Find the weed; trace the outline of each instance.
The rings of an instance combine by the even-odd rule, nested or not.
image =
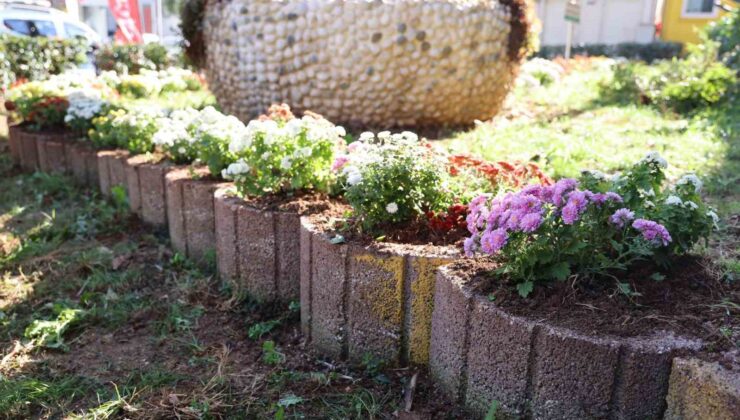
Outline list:
[[[285,358],[285,354],[280,353],[274,341],[268,340],[263,343],[262,347],[263,353],[262,358],[265,363],[269,365],[277,365],[283,362]]]
[[[270,332],[281,323],[281,319],[276,319],[267,321],[256,323],[251,326],[248,331],[248,337],[253,340],[258,340],[262,338],[262,336]]]
[[[84,317],[86,313],[81,309],[63,308],[58,308],[58,314],[55,320],[34,320],[26,329],[23,336],[33,341],[34,346],[38,346],[67,351],[68,347],[65,343],[62,336],[67,329],[74,324],[80,322]]]

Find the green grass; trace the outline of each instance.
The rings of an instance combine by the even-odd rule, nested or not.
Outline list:
[[[412,372],[384,372],[388,380],[382,383],[362,371],[343,365],[323,364],[309,357],[296,342],[299,328],[297,304],[263,306],[246,296],[238,284],[216,280],[212,270],[171,251],[166,236],[143,227],[115,202],[105,201],[93,192],[73,186],[68,178],[38,174],[17,174],[11,170],[7,155],[0,153],[0,344],[5,359],[0,366],[0,417],[101,419],[108,418],[389,418],[399,405],[405,376]]]

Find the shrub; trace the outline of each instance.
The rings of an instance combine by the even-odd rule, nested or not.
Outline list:
[[[27,37],[2,34],[0,38],[0,64],[0,70],[2,77],[10,83],[17,80],[43,80],[50,76],[59,74],[82,63],[86,60],[86,53],[90,47],[83,41],[74,39],[65,40],[41,37]]]
[[[469,255],[479,252],[495,256],[502,264],[497,272],[515,282],[521,296],[528,296],[537,281],[563,280],[572,276],[585,280],[614,278],[639,261],[649,259],[668,265],[670,256],[689,251],[698,239],[708,237],[717,216],[703,204],[699,196],[700,182],[693,174],[683,178],[674,186],[663,188],[665,161],[656,154],[651,153],[622,175],[611,178],[596,172],[585,173],[580,183],[574,179],[563,179],[550,186],[529,186],[515,193],[509,193],[492,198],[488,195],[481,195],[471,202],[467,225],[472,236],[465,241],[465,251]],[[622,283],[619,290],[629,290]]]
[[[153,107],[143,108],[138,107],[130,109],[116,108],[92,120],[93,127],[88,134],[91,141],[97,148],[124,148],[135,154],[147,153],[153,151],[154,147],[152,139],[158,128],[158,117],[162,111]]]
[[[35,81],[16,86],[7,92],[6,109],[25,122],[33,129],[38,129],[63,126],[68,104],[66,98],[69,91],[82,87],[85,81],[77,77],[67,74],[54,76],[44,81]]]
[[[99,69],[106,71],[115,71],[121,74],[138,74],[144,69],[153,70],[164,69],[174,64],[174,60],[169,54],[165,46],[158,43],[150,43],[143,45],[136,44],[116,45],[110,45],[100,49],[96,54],[96,63]]]
[[[295,118],[286,105],[279,107],[271,106],[271,115],[250,121],[243,135],[235,137],[229,145],[229,151],[238,159],[223,172],[223,178],[235,180],[238,191],[245,195],[259,196],[268,193],[284,193],[301,190],[329,191],[335,178],[331,170],[335,150],[343,148],[346,144],[344,138],[345,132],[343,128],[335,125],[319,116],[309,113],[302,118]]]
[[[636,101],[653,104],[679,112],[685,113],[717,104],[726,98],[737,82],[735,72],[716,60],[716,45],[709,43],[691,47],[689,56],[685,59],[677,59],[659,62],[650,66],[640,63],[621,63],[613,67],[612,75],[599,84],[600,96],[606,100],[623,102]]]
[[[180,29],[184,39],[184,46],[185,54],[191,63],[197,67],[203,67],[205,56],[205,45],[203,37],[203,21],[205,10],[205,0],[185,0],[182,4]]]
[[[718,43],[718,54],[721,61],[728,67],[740,73],[740,8],[736,8],[720,20],[710,23],[705,29],[704,36],[709,40]]]

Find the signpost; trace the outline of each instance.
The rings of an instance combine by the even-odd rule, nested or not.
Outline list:
[[[577,0],[570,0],[566,3],[564,19],[566,20],[566,25],[567,29],[565,51],[565,58],[569,59],[571,55],[571,51],[574,27],[574,23],[575,24],[580,22],[580,15],[581,11],[580,4]]]

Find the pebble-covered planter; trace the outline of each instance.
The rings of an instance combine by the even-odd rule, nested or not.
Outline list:
[[[353,243],[345,244],[333,244],[331,238],[304,216],[301,220],[300,246],[301,250],[301,321],[304,334],[318,351],[329,356],[359,361],[367,354],[393,364],[426,364],[428,360],[432,309],[435,292],[434,273],[437,267],[450,262],[459,256],[458,251],[451,247],[415,246],[388,244],[361,245]]]
[[[204,263],[206,258],[216,252],[214,193],[219,188],[225,185],[224,181],[210,179],[208,169],[204,167],[195,168],[187,167],[169,171],[165,176],[166,211],[170,237],[173,248],[199,263]]]
[[[65,143],[64,154],[69,171],[77,182],[83,185],[94,187],[99,186],[97,153],[88,142],[82,141],[70,141]]]
[[[590,336],[507,313],[485,297],[476,294],[466,286],[460,276],[450,266],[438,269],[432,326],[430,365],[431,375],[449,395],[477,413],[485,413],[492,401],[499,401],[501,414],[519,416],[529,409],[533,418],[660,418],[665,409],[672,360],[677,354],[695,351],[701,347],[701,341],[680,338],[666,332],[657,332],[651,336],[632,338]]]
[[[715,362],[708,362],[693,358],[675,358],[673,362],[667,398],[667,408],[664,419],[669,420],[696,419],[733,420],[740,416],[740,364],[736,353],[730,370]]]
[[[256,116],[273,103],[283,101],[299,112],[310,109],[337,123],[347,124],[388,126],[471,124],[475,119],[486,120],[495,115],[513,82],[522,56],[521,51],[528,35],[527,2],[516,0],[474,2],[456,1],[425,2],[405,0],[390,2],[341,1],[271,1],[235,0],[227,2],[207,2],[203,19],[206,73],[211,88],[223,109],[245,121]]]
[[[97,152],[97,156],[99,180],[99,185],[101,193],[105,196],[110,196],[111,192],[114,187],[120,187],[127,188],[126,180],[125,167],[127,159],[130,157],[130,152],[119,149],[113,150],[103,150]]]
[[[235,196],[233,186],[228,186],[215,191],[217,264],[220,277],[238,280],[250,295],[262,301],[297,301],[300,297],[300,214],[295,212],[263,210],[252,206],[249,202]]]

